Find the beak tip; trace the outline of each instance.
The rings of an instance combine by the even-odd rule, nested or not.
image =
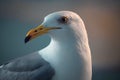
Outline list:
[[[31,38],[31,36],[26,36],[24,40],[25,43],[29,42]]]
[[[28,41],[24,40],[25,45]]]

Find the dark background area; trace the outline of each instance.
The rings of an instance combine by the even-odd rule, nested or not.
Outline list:
[[[33,41],[26,44],[24,43],[24,39],[27,31],[33,28],[42,23],[43,20],[46,15],[52,12],[64,10],[69,10],[73,11],[77,13],[81,16],[85,23],[88,34],[90,46],[92,54],[93,66],[93,80],[120,80],[120,1],[118,0],[0,0],[0,64],[2,64],[13,59],[39,50],[45,47],[49,44],[50,40],[50,38],[46,35],[45,35],[34,40]]]

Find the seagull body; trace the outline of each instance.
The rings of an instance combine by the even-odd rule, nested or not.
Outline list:
[[[33,73],[39,75],[36,79],[34,80],[91,80],[92,71],[91,60],[91,54],[89,46],[88,41],[87,33],[83,22],[81,18],[75,13],[70,11],[60,11],[48,15],[46,16],[42,24],[36,28],[33,29],[28,32],[25,39],[25,42],[27,42],[37,37],[46,33],[51,37],[51,41],[49,45],[45,48],[37,52],[37,53],[31,56],[38,55],[35,57],[39,58],[39,56],[41,60],[37,60],[33,58],[35,61],[35,62],[39,63],[40,64],[34,64],[32,65],[37,65],[41,64],[41,63],[45,63],[47,64],[47,68],[42,69],[41,67],[37,68],[37,70],[35,70],[39,72]],[[42,76],[40,76],[42,73],[45,77],[46,75],[46,79],[44,78],[39,78]],[[20,80],[18,79],[7,79],[10,80]],[[28,56],[30,59],[30,61],[32,57]],[[2,71],[4,68],[4,66],[2,66]],[[41,70],[45,71],[43,72],[39,71]],[[25,80],[29,80],[29,79],[23,79]],[[49,76],[48,79],[47,79],[47,76]],[[31,78],[30,80],[33,80]],[[32,64],[32,62],[30,63]],[[28,64],[27,62],[26,64]],[[32,66],[31,64],[30,66]],[[23,65],[22,67],[24,67]],[[12,75],[11,73],[10,75]],[[17,76],[19,76],[18,74]],[[29,63],[29,60],[28,61]]]

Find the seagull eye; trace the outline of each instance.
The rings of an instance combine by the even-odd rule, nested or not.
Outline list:
[[[68,21],[68,17],[64,16],[62,16],[59,20],[60,23],[67,23]]]

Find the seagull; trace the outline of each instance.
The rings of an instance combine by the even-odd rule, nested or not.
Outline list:
[[[87,34],[83,20],[81,19],[79,15],[74,12],[70,11],[59,11],[50,14],[45,17],[42,23],[42,24],[27,32],[25,39],[25,43],[30,42],[31,40],[36,38],[44,34],[48,34],[50,36],[51,40],[50,44],[46,47],[43,49],[25,56],[15,59],[7,63],[0,66],[0,80],[91,80],[92,76],[92,69],[91,52],[89,47],[89,43],[88,39]]]

